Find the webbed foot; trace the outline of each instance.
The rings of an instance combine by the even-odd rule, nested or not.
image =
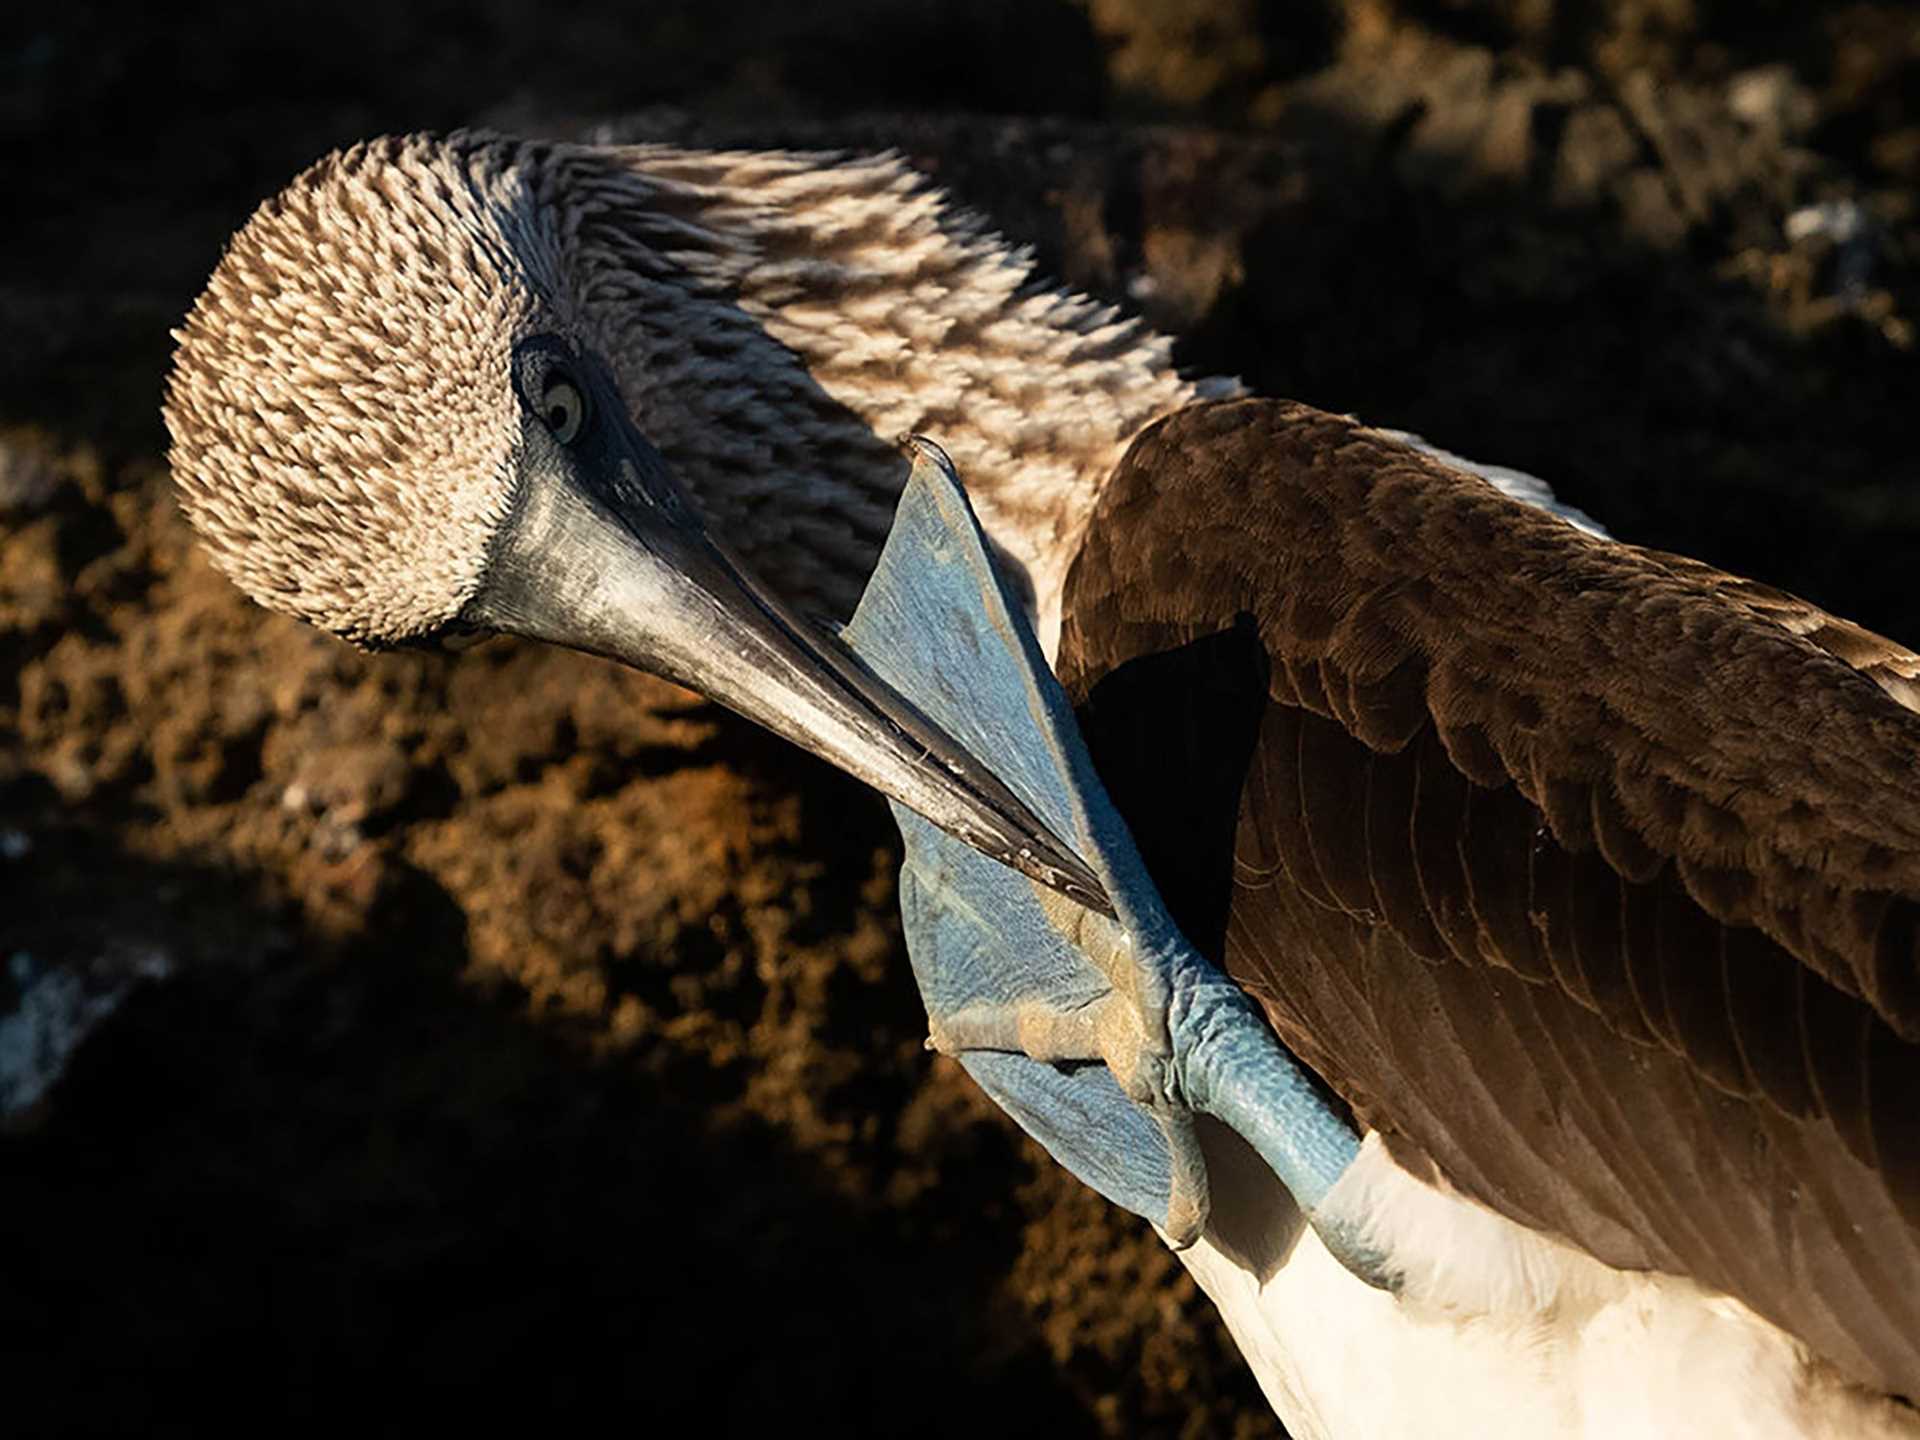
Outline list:
[[[931,1047],[956,1056],[978,1083],[1059,1161],[1107,1198],[1155,1222],[1177,1246],[1191,1243],[1205,1227],[1209,1208],[1207,1168],[1193,1124],[1196,1113],[1212,1114],[1239,1132],[1271,1167],[1336,1255],[1370,1284],[1389,1284],[1388,1266],[1319,1205],[1359,1149],[1356,1134],[1235,983],[1189,945],[1168,916],[1128,834],[1093,769],[1066,698],[1045,662],[1023,612],[1004,588],[949,461],[934,445],[917,440],[915,464],[884,553],[845,637],[856,653],[994,771],[1100,877],[1111,915],[1056,893],[986,858],[896,804],[907,852],[900,889],[909,951],[928,1012]]]

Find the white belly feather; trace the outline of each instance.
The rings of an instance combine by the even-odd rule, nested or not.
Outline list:
[[[1452,1440],[1540,1437],[1574,1440],[1722,1437],[1731,1440],[1869,1440],[1920,1436],[1920,1414],[1846,1384],[1790,1337],[1737,1302],[1673,1277],[1621,1272],[1404,1172],[1372,1134],[1328,1203],[1366,1220],[1382,1249],[1417,1262],[1398,1297],[1370,1287],[1351,1276],[1301,1222],[1284,1190],[1255,1161],[1209,1150],[1217,1223],[1180,1258],[1219,1309],[1272,1405],[1297,1440]]]

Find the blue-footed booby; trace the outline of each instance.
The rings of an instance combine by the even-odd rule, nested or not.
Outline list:
[[[1786,594],[1602,536],[1530,478],[1462,462],[1406,436],[1175,372],[1162,337],[1061,288],[896,159],[550,144],[462,134],[380,140],[321,160],[238,232],[182,329],[165,407],[180,498],[217,564],[253,597],[371,648],[516,632],[609,655],[704,690],[875,785],[905,809],[907,926],[934,1038],[1084,1179],[1156,1222],[1214,1302],[1295,1436],[1920,1436],[1920,773],[1920,657]],[[893,438],[914,430],[939,440],[967,491],[926,460],[881,562],[906,470]],[[796,616],[854,617],[843,641]]]

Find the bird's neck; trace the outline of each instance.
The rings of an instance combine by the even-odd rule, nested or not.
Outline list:
[[[1059,593],[1099,492],[1131,437],[1152,420],[1205,395],[1231,392],[1230,382],[1186,382],[1173,371],[1169,341],[1102,304],[1036,280],[1028,253],[1009,246],[894,157],[846,161],[792,154],[711,154],[650,147],[624,155],[646,201],[605,205],[576,224],[573,265],[583,315],[608,317],[597,340],[613,358],[634,414],[692,489],[717,530],[771,582],[805,605],[847,614],[877,558],[907,466],[894,442],[909,431],[928,434],[952,455],[987,532],[1029,585],[1044,641],[1057,631]]]

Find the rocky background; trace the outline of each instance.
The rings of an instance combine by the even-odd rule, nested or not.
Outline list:
[[[266,7],[17,6],[0,27],[0,1145],[0,1408],[16,1436],[520,1424],[571,1434],[605,1413],[629,1430],[1058,1435],[1270,1435],[1275,1426],[1208,1308],[1145,1227],[1077,1187],[919,1043],[923,1030],[894,919],[895,835],[876,800],[679,690],[573,656],[499,642],[457,659],[366,656],[247,604],[197,556],[167,489],[157,406],[173,325],[248,210],[321,151],[379,131],[461,124],[714,142],[899,147],[1074,283],[1137,307],[1180,336],[1183,364],[1425,434],[1458,452],[1535,471],[1620,534],[1754,574],[1919,643],[1920,465],[1920,15],[1913,4],[1737,0],[1015,0],[537,6],[520,0]]]

